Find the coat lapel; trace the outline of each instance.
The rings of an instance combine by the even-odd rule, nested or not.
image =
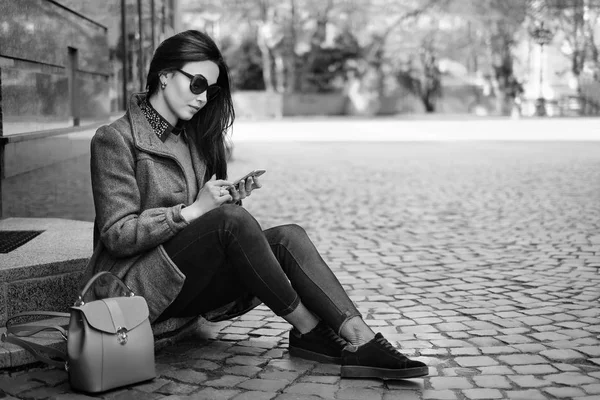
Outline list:
[[[176,157],[170,149],[154,134],[152,128],[138,105],[144,100],[146,95],[145,93],[138,93],[131,96],[128,113],[131,124],[134,143],[140,150],[173,159],[179,163]],[[199,189],[203,187],[204,183],[204,177],[206,169],[206,165],[197,148],[197,144],[194,135],[186,130],[186,140],[189,140],[189,146],[192,163]],[[189,199],[192,202],[196,199]]]
[[[130,100],[128,113],[132,128],[132,131],[135,145],[142,150],[151,153],[164,156],[171,158],[176,159],[175,155],[172,152],[153,132],[152,128],[138,105],[143,101],[146,95],[145,93],[136,93],[131,96]]]

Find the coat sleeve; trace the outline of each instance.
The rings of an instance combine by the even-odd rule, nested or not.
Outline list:
[[[111,126],[104,126],[98,129],[91,142],[91,177],[97,224],[99,228],[100,238],[110,253],[117,257],[125,257],[135,255],[155,247],[171,238],[188,224],[181,214],[182,204],[170,207],[148,209],[141,212],[141,197],[136,178],[134,144]]]

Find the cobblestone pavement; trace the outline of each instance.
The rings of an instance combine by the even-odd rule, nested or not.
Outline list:
[[[237,143],[231,171],[232,178],[251,168],[267,168],[262,188],[244,203],[264,227],[293,222],[304,226],[371,326],[380,331],[406,354],[429,364],[430,376],[421,380],[389,381],[339,379],[339,367],[293,359],[287,354],[287,324],[263,306],[235,320],[205,325],[196,335],[157,352],[158,377],[152,382],[103,394],[105,399],[230,399],[241,400],[378,399],[600,399],[600,143],[518,142],[410,142],[398,143]],[[0,376],[0,391],[6,399],[84,399],[89,397],[70,393],[64,372],[51,369],[34,369]]]

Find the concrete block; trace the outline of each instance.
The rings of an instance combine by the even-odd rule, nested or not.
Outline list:
[[[82,271],[87,263],[88,258],[79,258],[81,259],[76,259],[40,264],[36,264],[14,268],[4,268],[0,267],[0,283],[21,281],[23,280],[74,273]]]
[[[24,280],[7,284],[7,301],[6,308],[8,316],[24,311],[45,310],[66,312],[77,298],[77,291],[82,271],[69,274]]]
[[[34,310],[66,311],[76,298],[79,279],[92,252],[93,223],[60,219],[9,218],[0,221],[0,230],[43,230],[44,232],[22,246],[6,254],[0,254],[0,304],[3,306],[0,313],[0,324],[4,323],[7,317],[21,311]]]
[[[12,366],[11,362],[11,358],[9,349],[7,348],[6,347],[4,343],[0,343],[0,369],[10,368]]]
[[[8,218],[0,221],[0,230],[40,230],[44,232],[22,246],[6,254],[0,254],[0,282],[8,273],[15,273],[11,270],[27,267],[34,267],[37,271],[37,266],[61,262],[91,258],[93,243],[93,223],[60,219],[50,219]],[[44,272],[40,271],[37,276],[43,276]],[[28,271],[27,276],[32,272]]]

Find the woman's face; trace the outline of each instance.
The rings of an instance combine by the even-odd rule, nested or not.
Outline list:
[[[168,111],[171,115],[165,117],[174,125],[179,120],[189,120],[201,109],[207,104],[207,90],[200,94],[193,94],[190,89],[190,81],[192,80],[179,71],[174,71],[167,74],[165,81],[167,84],[163,92],[165,101]],[[219,69],[216,63],[209,61],[199,61],[186,64],[180,69],[191,75],[201,74],[206,78],[208,85],[212,85],[216,83],[219,75]]]

